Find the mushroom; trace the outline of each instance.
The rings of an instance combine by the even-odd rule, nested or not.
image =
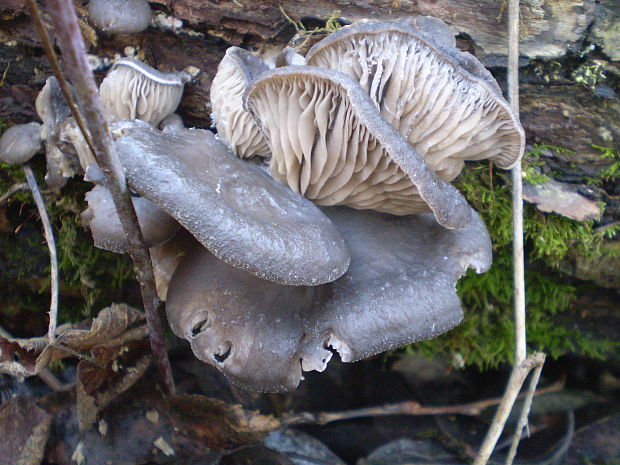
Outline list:
[[[116,62],[101,84],[99,91],[102,103],[110,122],[135,119],[139,119],[156,126],[165,118],[175,111],[181,99],[185,83],[192,79],[188,73],[184,72],[167,73],[161,72],[133,58],[123,58]]]
[[[12,126],[5,131],[0,138],[0,161],[11,164],[19,164],[28,162],[42,148],[41,139],[41,124],[34,122],[24,124],[20,124]]]
[[[247,51],[237,47],[230,47],[219,65],[211,86],[210,95],[214,122],[222,142],[234,153],[243,158],[250,158],[254,156],[269,156],[269,148],[253,118],[243,107],[243,95],[248,87],[259,75],[268,70],[268,66],[258,58]]]
[[[236,157],[210,132],[197,129],[163,133],[141,122],[119,122],[112,128],[118,138],[116,144],[130,186],[134,191],[152,201],[173,217],[217,257],[262,278],[284,284],[301,285],[316,285],[338,279],[346,270],[349,263],[349,253],[343,238],[330,221],[312,203],[272,180],[263,170]]]
[[[492,159],[500,168],[511,168],[522,156],[524,148],[524,132],[516,115],[502,96],[499,87],[491,75],[475,57],[454,47],[454,38],[446,25],[436,18],[420,17],[410,21],[411,25],[374,21],[362,21],[343,28],[313,46],[305,58],[309,65],[328,68],[344,72],[357,80],[379,109],[382,116],[403,135],[441,179],[450,181],[458,176],[466,160]]]
[[[118,253],[128,253],[127,240],[110,193],[107,188],[101,185],[96,185],[91,191],[87,192],[85,197],[89,207],[81,215],[83,224],[89,228],[93,236],[95,247]],[[133,197],[132,201],[137,215],[145,242],[148,247],[155,247],[165,243],[173,236],[180,226],[175,220],[152,202],[142,197]]]
[[[441,225],[451,228],[462,228],[468,224],[472,211],[465,200],[453,186],[437,178],[417,152],[379,113],[375,105],[358,83],[346,74],[329,69],[305,66],[288,66],[265,72],[251,86],[245,96],[246,105],[257,120],[270,143],[271,152],[270,171],[275,179],[320,205],[345,205],[360,209],[370,209],[400,215],[432,211]]]
[[[114,34],[119,33],[129,34],[141,32],[149,26],[151,19],[151,9],[147,0],[90,0],[89,5],[89,15],[94,24],[103,31]]]
[[[170,132],[179,131],[185,129],[184,123],[181,117],[177,113],[172,113],[172,114],[163,119],[159,125],[159,128],[164,132]]]
[[[41,137],[45,143],[46,153],[47,172],[45,179],[48,185],[53,188],[59,188],[65,185],[68,179],[80,171],[80,165],[78,157],[61,147],[62,143],[61,136],[62,129],[70,117],[71,112],[66,102],[61,89],[55,77],[50,77],[37,97],[35,104],[37,113],[43,122],[41,130]]]
[[[463,316],[455,289],[456,281],[469,267],[483,273],[491,264],[491,243],[484,224],[476,213],[467,229],[449,230],[438,225],[430,213],[411,217],[395,217],[370,211],[360,212],[340,207],[323,210],[344,235],[351,250],[351,265],[344,276],[332,283],[314,287],[284,286],[264,281],[220,261],[196,243],[188,246],[188,251],[170,281],[166,305],[168,320],[174,333],[189,341],[193,352],[200,359],[215,366],[233,382],[247,389],[263,391],[283,391],[295,388],[302,378],[302,371],[324,370],[332,354],[329,349],[336,350],[344,362],[355,361],[409,343],[437,336],[458,324]]]

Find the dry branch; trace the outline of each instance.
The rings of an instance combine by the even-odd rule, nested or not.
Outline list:
[[[322,412],[316,413],[308,412],[290,413],[286,414],[280,419],[283,424],[288,426],[304,424],[315,424],[324,425],[332,422],[348,420],[365,417],[372,417],[402,415],[435,415],[456,414],[472,416],[479,415],[484,409],[501,404],[503,397],[486,399],[470,403],[444,406],[426,407],[414,401],[407,401],[399,403],[334,412]],[[558,382],[537,391],[534,395],[539,395],[551,392],[557,392],[563,388],[563,382]],[[530,405],[534,392],[530,398],[530,392],[517,395],[517,399],[525,398],[525,402]]]
[[[40,191],[33,172],[31,168],[28,164],[24,164],[23,169],[29,187],[31,191],[40,217],[43,225],[45,239],[49,250],[50,260],[50,269],[51,281],[50,290],[51,294],[50,303],[48,333],[49,344],[54,345],[58,313],[59,283],[59,275],[57,251],[52,226]]]
[[[526,423],[531,403],[545,358],[545,354],[537,353],[527,356],[524,256],[522,178],[522,166],[518,162],[512,170],[513,240],[513,275],[514,297],[515,351],[515,362],[501,403],[474,462],[474,465],[486,465],[502,432],[517,397],[528,375],[533,368],[537,368],[535,375],[532,379],[520,419],[519,427],[509,454],[508,463],[512,462],[521,436],[521,432]],[[509,0],[508,9],[508,98],[514,113],[519,114],[519,15],[520,9],[519,0]]]
[[[167,355],[161,322],[158,314],[159,300],[157,296],[152,266],[148,249],[144,242],[138,221],[105,117],[92,72],[89,66],[73,3],[69,0],[47,0],[46,4],[54,26],[57,42],[64,59],[64,69],[75,88],[77,100],[82,111],[75,114],[76,120],[81,116],[86,127],[82,128],[86,139],[90,138],[94,155],[103,173],[106,185],[110,191],[121,223],[127,237],[130,253],[133,260],[137,279],[140,285],[149,332],[151,347],[160,378],[161,388],[167,393],[175,392],[171,369]],[[33,15],[40,16],[35,0],[29,0]],[[54,55],[47,55],[51,61],[55,60]],[[57,77],[60,82],[63,77],[61,72]],[[42,40],[47,40],[44,34]]]

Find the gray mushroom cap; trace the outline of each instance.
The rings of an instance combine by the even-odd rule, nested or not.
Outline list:
[[[114,131],[119,137],[116,144],[129,184],[133,190],[154,202],[176,219],[216,256],[233,265],[263,278],[285,284],[302,285],[316,285],[338,279],[346,270],[349,263],[349,252],[343,238],[330,221],[312,203],[274,181],[258,167],[237,158],[209,131],[197,130],[163,133],[142,124],[127,122],[116,124]]]
[[[263,73],[248,90],[245,97],[246,105],[260,124],[270,143],[272,154],[270,161],[270,172],[275,179],[320,205],[345,205],[360,209],[370,209],[401,215],[432,211],[440,224],[449,228],[464,228],[471,218],[471,207],[454,187],[438,178],[412,146],[379,113],[375,104],[358,83],[346,74],[329,69],[306,66],[288,66]]]
[[[41,124],[34,122],[24,124],[20,124],[12,126],[5,131],[0,138],[0,160],[6,163],[15,164],[26,163],[38,152],[42,149],[41,138]]]
[[[45,143],[47,171],[45,178],[47,184],[53,188],[59,188],[65,185],[68,179],[80,171],[79,161],[77,157],[61,149],[60,133],[64,124],[71,116],[71,111],[66,102],[58,81],[52,76],[46,80],[46,83],[37,97],[35,104],[37,113],[43,122],[41,137]]]
[[[484,272],[491,264],[491,243],[484,225],[477,214],[467,229],[449,230],[437,224],[432,215],[424,214],[413,217],[398,217],[368,211],[358,212],[342,207],[323,210],[344,234],[351,249],[351,266],[344,276],[332,283],[316,287],[292,287],[266,282],[223,263],[200,247],[193,246],[174,273],[168,291],[166,309],[170,326],[176,335],[189,341],[194,354],[200,359],[215,366],[234,383],[251,390],[266,391],[283,391],[295,388],[302,378],[302,371],[323,371],[331,356],[330,347],[338,351],[343,362],[355,361],[409,343],[437,336],[458,324],[463,316],[455,288],[457,280],[469,267]]]
[[[81,214],[83,224],[90,229],[96,247],[117,253],[128,253],[127,240],[110,193],[107,188],[101,185],[97,185],[90,191],[86,193],[86,199],[89,207]],[[133,197],[132,201],[137,215],[145,242],[148,247],[154,247],[163,244],[173,236],[180,226],[176,220],[166,213],[155,204],[144,197]]]
[[[184,72],[167,73],[159,71],[138,60],[131,58],[123,58],[115,63],[101,84],[99,91],[102,103],[110,122],[137,119],[145,121],[156,127],[165,118],[175,111],[180,102],[185,84],[192,78],[188,73]]]
[[[149,26],[151,19],[151,9],[147,0],[89,0],[89,15],[94,24],[99,27],[102,31],[112,33],[123,33],[128,34],[141,32]]]
[[[510,168],[522,157],[525,141],[524,132],[516,115],[502,96],[499,87],[491,75],[475,57],[454,47],[446,26],[442,27],[436,18],[423,17],[413,19],[409,25],[375,21],[362,21],[343,28],[313,46],[305,57],[308,65],[325,67],[343,72],[356,79],[380,110],[382,116],[400,132],[442,179],[449,181],[455,178],[461,171],[465,160],[492,159],[500,168]]]
[[[219,65],[210,89],[210,97],[214,120],[220,139],[232,152],[243,158],[250,158],[254,156],[269,156],[269,147],[253,118],[243,107],[243,96],[247,88],[259,75],[268,70],[267,65],[261,60],[247,51],[238,47],[229,47]]]

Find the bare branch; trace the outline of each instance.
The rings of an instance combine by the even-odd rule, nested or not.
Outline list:
[[[62,53],[65,64],[64,68],[75,88],[83,120],[86,127],[82,128],[85,138],[90,137],[93,152],[104,176],[105,183],[111,194],[121,223],[125,232],[137,279],[140,285],[149,332],[151,347],[160,378],[161,387],[165,393],[174,393],[174,383],[163,336],[163,330],[158,313],[159,301],[157,297],[151,260],[148,249],[144,242],[138,221],[105,117],[92,72],[89,66],[74,6],[71,0],[47,0],[46,4],[54,25],[58,45]],[[35,0],[29,0],[33,15],[40,16]],[[81,117],[75,106],[72,110],[76,119]],[[59,83],[62,78],[59,68],[55,67]],[[55,56],[48,55],[49,60],[55,60]],[[44,42],[47,37],[40,37]]]
[[[512,170],[513,239],[513,274],[514,296],[515,350],[515,360],[513,368],[504,396],[474,463],[474,465],[485,465],[488,461],[499,438],[519,392],[532,368],[537,368],[530,385],[531,395],[535,389],[545,360],[545,355],[541,353],[536,353],[527,358],[525,289],[524,266],[523,211],[522,184],[522,166],[518,162]],[[509,0],[508,9],[508,32],[509,36],[508,53],[508,97],[512,108],[515,114],[519,115],[519,70],[518,66],[519,52],[519,0]],[[514,458],[520,437],[522,427],[521,425],[510,452]],[[529,405],[523,409],[521,419],[525,425],[531,402],[528,392]]]
[[[37,183],[31,168],[28,164],[24,164],[23,168],[28,185],[31,191],[40,217],[43,225],[45,239],[48,246],[50,258],[51,289],[51,297],[49,314],[48,339],[50,344],[54,346],[55,340],[55,334],[57,325],[58,309],[59,283],[59,276],[57,251],[52,226],[41,194]]]
[[[525,399],[511,446],[508,455],[506,462],[506,465],[512,465],[524,429],[528,422],[528,418],[536,388],[539,381],[543,366],[542,364],[536,367],[532,375],[528,389],[527,395]]]
[[[504,398],[492,398],[470,403],[432,407],[425,407],[414,401],[409,401],[381,406],[355,409],[336,412],[325,412],[313,413],[309,412],[287,413],[280,419],[283,425],[317,424],[322,425],[336,421],[341,421],[364,417],[371,417],[401,415],[433,415],[456,414],[475,416],[480,414],[482,410],[501,404]],[[559,382],[538,391],[535,395],[558,391],[563,388],[563,383]],[[520,395],[515,398],[525,398],[527,403],[529,392]]]

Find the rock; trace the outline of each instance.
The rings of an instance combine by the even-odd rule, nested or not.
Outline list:
[[[547,212],[556,213],[571,219],[579,221],[598,220],[601,215],[601,211],[597,202],[587,198],[577,192],[578,186],[562,183],[552,180],[538,184],[523,184],[523,196],[524,200],[535,204],[540,211]]]
[[[620,241],[616,240],[605,240],[601,247],[601,254],[596,257],[585,257],[574,250],[569,253],[569,257],[561,263],[560,267],[563,272],[582,280],[589,280],[602,287],[620,289]]]
[[[617,61],[620,60],[620,4],[615,0],[604,0],[597,7],[595,15],[595,20],[591,30],[591,41],[601,46],[604,53],[609,56],[611,60]]]

